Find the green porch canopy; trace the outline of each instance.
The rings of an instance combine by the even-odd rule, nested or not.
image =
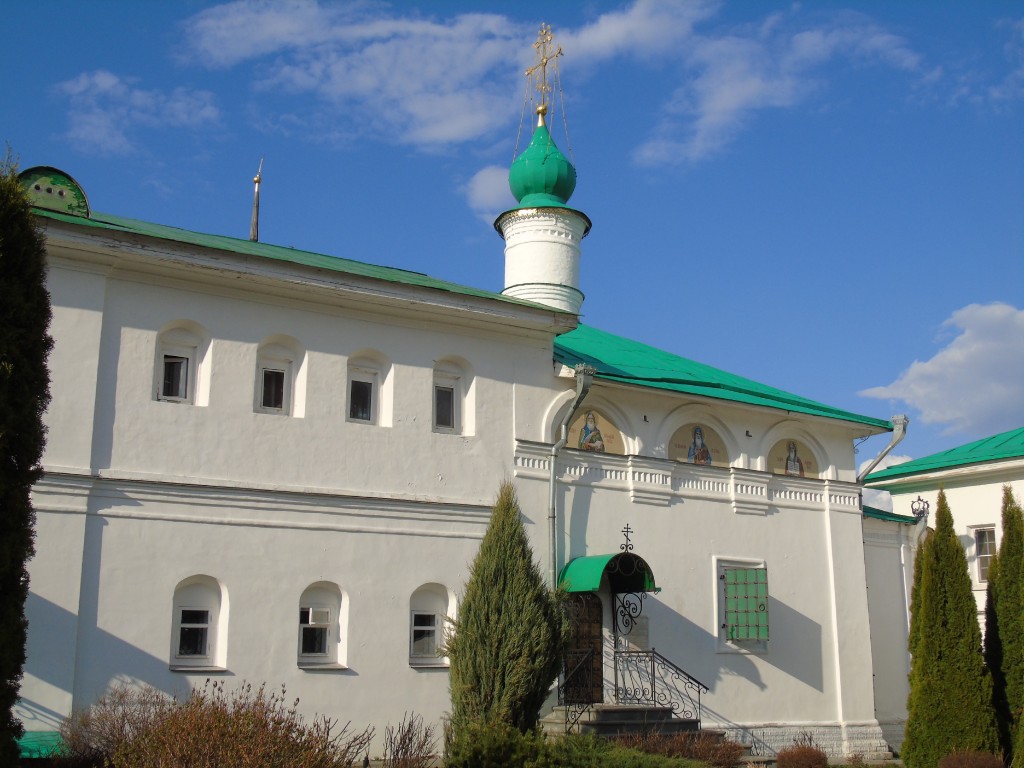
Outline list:
[[[612,593],[658,592],[662,591],[656,585],[652,570],[643,558],[633,554],[620,552],[615,554],[606,554],[574,558],[562,568],[559,578],[559,584],[569,592],[595,592],[599,590],[602,578],[607,573]]]

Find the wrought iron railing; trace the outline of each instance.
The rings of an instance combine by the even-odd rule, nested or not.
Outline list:
[[[696,721],[699,728],[701,716],[700,694],[708,692],[709,688],[653,649],[648,651],[615,651],[614,658],[616,700],[618,704],[628,704],[669,707],[675,717]]]
[[[596,682],[594,672],[594,649],[588,649],[584,651],[569,651],[564,658],[564,672],[558,688],[558,703],[565,709],[565,729],[566,733],[577,727],[579,720],[594,704],[594,687]]]

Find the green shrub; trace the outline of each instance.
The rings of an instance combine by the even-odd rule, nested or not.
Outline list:
[[[523,766],[536,763],[544,749],[544,735],[536,731],[521,732],[512,725],[502,722],[488,724],[477,721],[469,721],[457,730],[449,731],[445,764],[450,768],[507,768]]]
[[[978,751],[957,751],[941,758],[938,764],[938,768],[1004,768],[1003,759],[991,753]]]
[[[828,758],[825,752],[816,746],[805,744],[795,744],[779,751],[776,757],[776,768],[828,768]]]
[[[564,620],[559,597],[546,585],[534,558],[513,486],[506,480],[499,490],[489,525],[472,565],[453,633],[448,637],[446,652],[450,659],[449,680],[451,699],[450,731],[456,733],[471,723],[509,723],[525,734],[536,727],[540,708],[560,670]]]
[[[983,659],[976,601],[973,594],[964,551],[953,527],[953,518],[944,493],[939,491],[935,530],[926,539],[915,558],[915,581],[912,595],[909,651],[912,655],[907,720],[901,757],[907,768],[935,768],[942,756],[961,750],[995,751],[999,748],[995,712],[992,705],[992,681]]]

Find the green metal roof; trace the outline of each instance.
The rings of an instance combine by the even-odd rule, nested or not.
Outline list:
[[[554,346],[556,360],[571,367],[581,362],[595,367],[599,378],[640,386],[701,396],[863,424],[885,430],[893,429],[891,421],[854,414],[794,395],[658,349],[632,340],[580,324],[577,328],[556,338]]]
[[[885,521],[903,523],[913,525],[917,524],[917,518],[911,515],[903,515],[867,506],[862,509],[864,517],[872,518]]]
[[[59,731],[43,731],[41,732],[27,732],[17,741],[21,758],[42,758],[49,757],[61,744]]]
[[[562,568],[558,581],[560,586],[564,587],[568,592],[595,592],[599,590],[602,577],[610,562],[615,558],[632,557],[642,568],[643,591],[654,592],[660,592],[660,588],[656,586],[653,573],[642,558],[632,555],[626,555],[619,553],[598,555],[574,558]]]
[[[245,255],[292,263],[310,267],[376,279],[388,282],[420,287],[525,306],[540,307],[534,303],[433,278],[425,274],[396,268],[378,266],[348,259],[231,237],[193,232],[188,230],[95,212],[86,218],[36,207],[33,211],[43,218],[120,233],[137,235]],[[543,308],[561,314],[572,314],[550,307]]]
[[[976,464],[1009,460],[1024,457],[1024,426],[941,452],[889,467],[869,474],[865,479],[865,485],[878,485],[884,487],[884,482],[914,475],[951,469]]]

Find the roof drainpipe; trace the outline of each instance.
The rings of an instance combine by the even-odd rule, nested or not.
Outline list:
[[[904,439],[909,421],[908,416],[902,414],[891,417],[894,428],[891,440],[888,446],[863,470],[856,476],[856,482],[861,483],[866,476],[888,455],[893,448]]]
[[[568,427],[591,388],[596,371],[594,367],[582,363],[575,366],[576,396],[569,410],[561,423],[560,438],[551,448],[549,466],[548,553],[550,584],[552,591],[557,585],[556,509],[556,463],[558,454],[568,442]]]

